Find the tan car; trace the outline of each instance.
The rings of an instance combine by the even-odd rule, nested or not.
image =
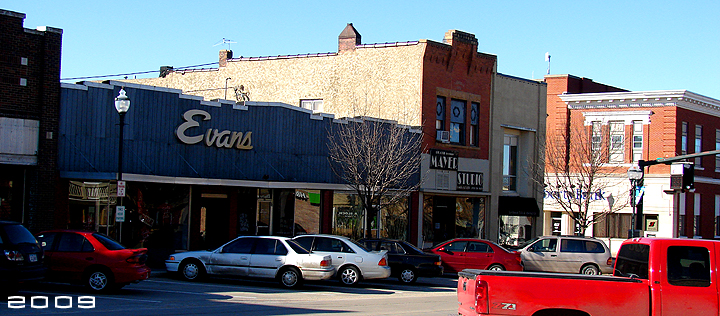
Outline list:
[[[547,236],[545,237],[539,237],[527,243],[527,245],[520,250],[525,272],[526,271],[557,272],[562,273],[578,273],[591,275],[608,274],[612,274],[613,270],[613,263],[610,250],[603,241],[591,237],[571,236]]]

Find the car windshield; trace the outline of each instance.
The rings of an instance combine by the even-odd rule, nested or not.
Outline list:
[[[93,236],[94,237],[109,250],[121,250],[126,248],[124,247],[117,242],[110,238],[104,235],[98,233],[94,233]]]
[[[21,225],[7,225],[4,227],[7,237],[8,241],[13,244],[19,244],[26,243],[37,244],[37,240],[35,238],[26,228]]]
[[[519,245],[517,249],[522,249],[538,240],[540,238],[535,238],[524,242]]]
[[[307,250],[294,241],[292,240],[286,240],[286,241],[288,244],[296,253],[301,254],[308,254],[311,252]]]

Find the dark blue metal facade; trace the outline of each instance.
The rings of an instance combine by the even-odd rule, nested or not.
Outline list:
[[[341,183],[331,170],[328,158],[327,134],[332,130],[333,118],[313,115],[308,111],[291,105],[274,104],[238,106],[230,103],[208,102],[195,97],[180,94],[180,91],[111,81],[107,84],[89,83],[69,85],[64,83],[61,92],[59,151],[59,169],[63,178],[108,180],[117,178],[118,154],[119,116],[114,107],[114,99],[123,85],[132,104],[125,117],[124,144],[124,174],[170,177],[335,184]],[[247,133],[251,132],[251,150],[206,145],[207,129],[215,130]],[[191,136],[205,135],[200,143],[184,144],[175,133],[186,120],[182,117],[188,110],[202,110],[211,116],[207,121],[200,114],[192,117],[200,126],[187,129],[184,135]]]

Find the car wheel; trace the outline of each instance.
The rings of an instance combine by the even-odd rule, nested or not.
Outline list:
[[[297,268],[289,267],[282,270],[279,275],[279,280],[282,285],[288,288],[292,288],[297,287],[301,285],[303,280],[300,272]]]
[[[182,277],[186,280],[190,281],[194,281],[200,279],[204,276],[205,271],[203,266],[199,262],[194,260],[190,260],[181,264],[180,271]]]
[[[487,270],[496,271],[505,271],[506,269],[501,265],[497,264],[493,264],[488,267]]]
[[[89,272],[86,276],[85,281],[85,285],[92,290],[99,292],[103,291],[107,291],[114,287],[112,277],[110,273],[103,270],[94,270]]]
[[[416,272],[413,268],[409,267],[404,267],[401,271],[398,277],[398,278],[400,282],[408,284],[413,283],[417,280],[418,277]]]
[[[582,267],[580,272],[581,274],[590,275],[600,275],[601,273],[598,267],[594,265],[590,264],[589,264]]]
[[[343,267],[339,274],[339,279],[342,284],[350,286],[355,285],[360,282],[360,276],[359,272],[355,267],[351,266]]]

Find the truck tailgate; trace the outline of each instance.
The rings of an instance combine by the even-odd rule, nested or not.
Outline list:
[[[606,276],[591,276],[571,274],[474,270],[467,269],[459,273],[457,294],[458,298],[458,311],[460,315],[530,315],[541,310],[573,310],[582,311],[594,316],[599,315],[648,315],[650,310],[649,286],[647,280],[643,280]]]

